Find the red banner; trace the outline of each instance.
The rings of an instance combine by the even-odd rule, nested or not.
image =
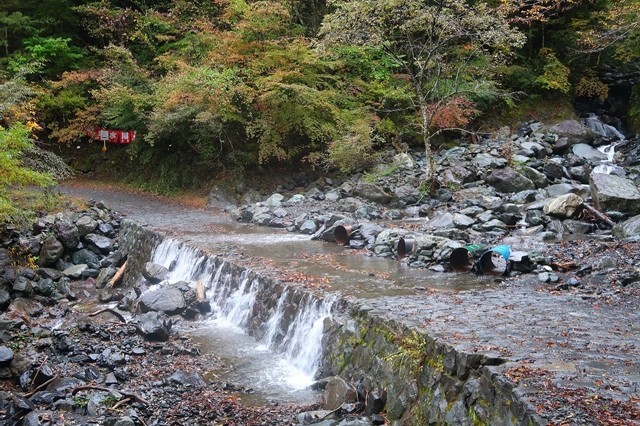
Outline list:
[[[116,144],[128,144],[135,140],[136,135],[136,131],[128,131],[118,130],[104,129],[95,127],[91,128],[85,129],[85,134],[89,137],[94,140],[98,140],[104,142]]]

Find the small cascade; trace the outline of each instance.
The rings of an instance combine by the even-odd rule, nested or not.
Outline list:
[[[289,326],[288,331],[281,343],[277,344],[271,340],[264,339],[264,343],[271,347],[278,347],[286,354],[291,364],[303,371],[308,372],[311,377],[315,375],[322,351],[322,338],[324,327],[324,319],[331,317],[331,310],[336,298],[328,297],[322,301],[307,295],[306,300],[300,302],[301,307],[298,311],[296,316]],[[280,321],[284,317],[281,315],[276,317],[276,321]],[[274,336],[264,336],[272,339]]]
[[[283,287],[276,301],[271,293],[275,289],[249,269],[241,269],[219,258],[208,256],[201,251],[178,241],[167,238],[158,245],[152,256],[152,262],[165,266],[169,269],[168,282],[186,281],[193,283],[202,281],[207,289],[207,295],[215,319],[220,320],[239,328],[250,334],[261,336],[261,347],[283,354],[287,361],[307,377],[309,384],[314,377],[319,364],[322,351],[322,338],[325,319],[331,317],[332,306],[337,298],[327,297],[323,301],[310,294],[300,294],[295,290]]]
[[[616,170],[616,166],[614,164],[615,148],[625,140],[625,136],[617,129],[613,126],[604,123],[594,114],[591,115],[583,120],[587,127],[595,133],[610,141],[616,141],[610,144],[598,147],[598,150],[607,156],[607,160],[602,160],[600,164],[593,168],[592,173],[597,173],[610,174]]]
[[[589,117],[585,118],[584,123],[587,127],[595,133],[610,141],[617,140],[624,140],[625,136],[617,129],[613,126],[604,123],[600,120],[596,114],[590,114]]]

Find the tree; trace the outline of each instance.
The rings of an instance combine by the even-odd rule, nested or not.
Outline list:
[[[500,11],[480,2],[469,0],[355,0],[350,1],[332,0],[333,12],[326,17],[320,32],[326,44],[353,44],[380,48],[394,60],[410,82],[413,95],[413,107],[420,115],[421,132],[426,154],[425,181],[431,183],[435,177],[435,164],[432,153],[431,140],[434,135],[448,128],[457,127],[468,119],[474,97],[500,94],[493,78],[493,67],[506,59],[511,49],[522,45],[524,37],[507,23]],[[434,119],[442,115],[443,111],[454,107],[462,113],[443,127],[436,127]]]

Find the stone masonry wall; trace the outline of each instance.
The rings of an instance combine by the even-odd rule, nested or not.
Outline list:
[[[533,410],[514,394],[512,384],[500,373],[503,368],[501,359],[480,354],[469,354],[458,352],[452,346],[434,339],[423,331],[410,330],[405,326],[369,315],[367,311],[352,307],[351,311],[342,322],[335,320],[326,326],[322,372],[328,375],[337,375],[363,388],[368,396],[366,403],[367,411],[376,410],[376,404],[385,403],[386,417],[397,425],[533,425],[542,423]]]
[[[417,426],[446,424],[465,425],[532,425],[543,424],[531,408],[521,401],[514,392],[512,384],[501,373],[503,360],[483,354],[470,354],[458,352],[452,346],[432,338],[423,330],[412,330],[399,323],[381,319],[345,300],[341,300],[334,304],[334,318],[325,320],[325,333],[320,373],[324,376],[338,375],[355,384],[368,395],[366,405],[368,414],[383,410],[394,425]],[[299,309],[307,300],[318,296],[300,289],[296,289],[250,272],[249,279],[258,281],[258,290],[251,318],[246,326],[247,333],[260,340],[266,331],[266,323],[274,312],[283,291],[287,291],[279,333],[280,340],[285,336]],[[126,219],[122,224],[120,234],[122,248],[128,255],[128,264],[124,285],[133,285],[139,280],[145,263],[149,260],[154,249],[165,237]],[[216,257],[217,266],[222,266],[237,286],[245,269]]]

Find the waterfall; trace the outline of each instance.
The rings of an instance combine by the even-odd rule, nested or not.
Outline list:
[[[610,141],[614,140],[617,141],[610,144],[598,147],[598,150],[607,156],[607,160],[602,160],[600,164],[593,169],[592,173],[596,173],[611,174],[617,167],[613,164],[615,153],[615,147],[625,140],[625,136],[617,129],[613,126],[604,123],[594,114],[590,114],[590,116],[584,119],[585,125],[595,133]]]
[[[208,256],[199,250],[171,238],[166,238],[156,248],[152,256],[152,262],[165,266],[170,270],[167,281],[171,282],[186,281],[194,284],[199,281],[204,282],[214,318],[222,319],[247,332],[251,332],[250,322],[262,321],[260,328],[264,333],[260,343],[266,347],[282,353],[291,364],[310,377],[315,375],[322,352],[322,339],[325,319],[331,317],[332,307],[337,297],[326,297],[323,301],[310,294],[305,294],[298,299],[294,298],[296,291],[284,287],[268,317],[256,318],[256,312],[260,312],[264,302],[258,299],[260,292],[265,290],[265,283],[249,269],[241,270],[228,262],[215,257]],[[292,307],[296,316],[292,319],[285,319],[285,308],[291,312]]]

